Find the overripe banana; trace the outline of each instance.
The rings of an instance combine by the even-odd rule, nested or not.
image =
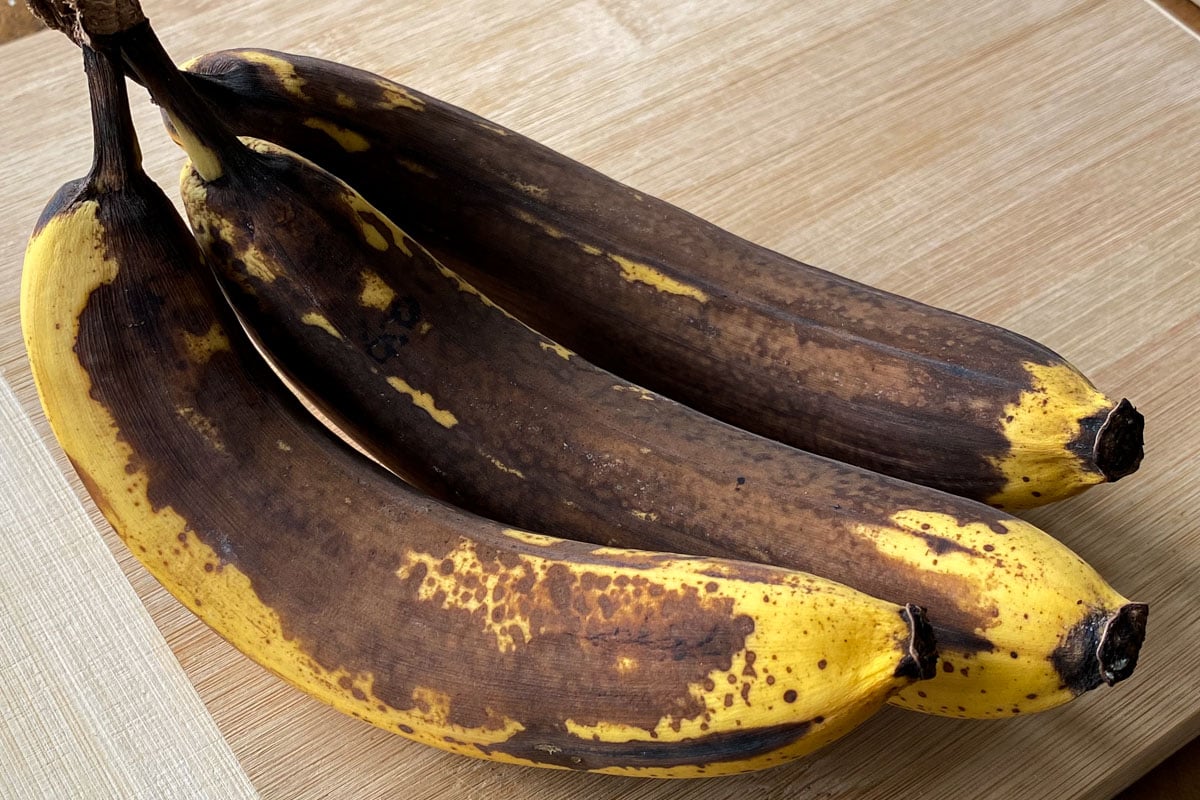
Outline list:
[[[94,500],[130,549],[174,596],[242,651],[292,684],[349,714],[438,748],[499,761],[646,776],[712,775],[761,768],[801,755],[846,732],[878,708],[890,693],[932,670],[935,655],[919,608],[895,606],[814,577],[755,564],[600,548],[506,528],[421,496],[332,437],[279,383],[243,336],[170,202],[143,173],[121,79],[106,59],[84,49],[93,100],[96,158],[88,176],[63,186],[41,216],[27,251],[22,286],[22,327],[35,381],[50,424]]]
[[[1013,510],[1046,503],[1136,471],[1142,457],[1142,416],[1125,400],[1113,402],[1056,353],[1015,333],[846,280],[745,241],[671,205],[628,188],[511,130],[373,74],[326,61],[264,50],[235,50],[206,55],[188,64],[196,88],[221,109],[221,117],[238,132],[272,141],[307,157],[341,177],[459,274],[534,328],[622,376],[742,427],[813,452]]]
[[[604,544],[735,556],[812,571],[883,598],[919,597],[928,603],[946,665],[937,679],[899,694],[899,702],[919,710],[955,716],[994,717],[1051,708],[1101,684],[1119,681],[1132,672],[1144,630],[1145,606],[1128,603],[1070,550],[1027,523],[983,505],[823,459],[729,426],[611,375],[527,328],[439,263],[348,186],[291,153],[261,141],[240,144],[183,85],[158,50],[144,40],[125,40],[124,55],[164,109],[192,160],[183,175],[184,203],[199,238],[244,320],[279,363],[341,427],[408,480],[454,503],[495,518]]]

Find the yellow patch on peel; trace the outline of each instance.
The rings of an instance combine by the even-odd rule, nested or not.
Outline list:
[[[259,598],[249,578],[198,537],[170,504],[154,504],[149,498],[151,481],[107,409],[91,398],[92,381],[73,352],[79,331],[78,320],[94,290],[116,278],[119,266],[103,256],[94,200],[48,222],[29,244],[22,282],[22,325],[36,387],[56,437],[85,480],[97,505],[130,550],[162,586],[217,633],[262,666],[318,700],[376,726],[441,749],[478,757],[476,745],[502,742],[521,729],[517,723],[503,719],[490,728],[437,727],[438,708],[400,710],[389,706],[375,694],[372,674],[324,669],[284,630],[279,615]],[[527,760],[496,753],[494,759],[527,765]],[[275,445],[285,452],[291,448],[280,440]],[[453,735],[459,741],[447,742],[444,736]]]
[[[335,96],[335,102],[340,107],[349,110],[353,110],[357,108],[357,101],[352,97],[343,92],[338,91]]]
[[[494,635],[497,649],[501,653],[513,653],[520,643],[528,642],[532,634],[529,618],[496,597],[511,593],[513,583],[537,568],[533,565],[523,564],[503,570],[490,570],[477,558],[473,541],[465,540],[444,560],[422,553],[411,553],[395,574],[402,580],[409,580],[419,565],[424,568],[425,576],[419,588],[418,599],[430,603],[441,597],[441,608],[473,612],[484,610],[480,618],[484,629]],[[477,578],[482,591],[475,591],[464,597],[463,588],[466,576]],[[452,567],[444,568],[443,561],[448,561]],[[492,613],[496,608],[500,608],[500,613]]]
[[[510,185],[521,193],[538,200],[545,201],[549,196],[549,191],[546,187],[516,179],[510,180]]]
[[[486,306],[499,311],[510,318],[515,319],[512,314],[495,303],[472,284],[467,281],[451,269],[439,261],[435,261],[441,275],[454,283],[459,291],[475,297]]]
[[[699,711],[689,718],[669,713],[651,729],[618,723],[566,720],[567,730],[587,742],[684,742],[723,732],[784,724],[824,716],[824,721],[793,742],[765,755],[706,765],[706,775],[740,771],[804,754],[845,733],[869,716],[900,682],[892,675],[908,631],[895,606],[868,598],[835,584],[802,574],[778,571],[767,581],[722,576],[712,560],[685,557],[625,564],[562,561],[537,552],[541,537],[534,537],[534,549],[519,546],[500,562],[482,559],[472,540],[464,539],[446,555],[407,552],[396,574],[402,581],[420,577],[419,598],[448,610],[465,612],[495,643],[498,653],[513,654],[537,645],[540,637],[562,637],[551,575],[559,587],[566,576],[572,583],[571,615],[578,615],[585,631],[630,630],[634,640],[645,619],[659,614],[679,596],[711,601],[710,608],[727,607],[731,619],[749,618],[755,623],[726,667],[716,667],[683,689]],[[674,766],[669,769],[614,767],[602,770],[619,774],[678,777],[697,773]],[[614,653],[614,669],[628,672],[641,668],[637,644]]]
[[[709,297],[703,290],[679,280],[668,276],[649,265],[609,253],[608,258],[615,262],[621,269],[621,277],[625,280],[632,283],[642,283],[651,287],[660,292],[678,295],[692,298],[702,303],[708,302]]]
[[[952,665],[954,671],[940,670],[936,678],[902,690],[892,703],[909,708],[947,715],[978,718],[1006,718],[1016,706],[1023,713],[1051,708],[1071,700],[1075,694],[1064,689],[1050,659],[1064,632],[1078,624],[1093,608],[1116,608],[1126,602],[1085,562],[1058,541],[1025,520],[1004,519],[997,530],[982,522],[962,522],[947,514],[911,509],[894,513],[888,526],[860,524],[855,534],[903,568],[911,568],[930,586],[944,585],[964,611],[987,624],[969,632],[992,642],[993,651],[969,651],[951,641],[938,641],[942,663]]]
[[[535,215],[520,208],[512,210],[513,215],[522,222],[537,228],[550,237],[556,239],[561,239],[566,238],[566,234],[561,230],[547,223]]]
[[[658,520],[658,513],[638,510],[632,510],[631,514],[635,517],[643,521],[653,522]]]
[[[640,400],[652,401],[656,399],[657,395],[653,392],[640,386],[632,385],[628,385],[614,384],[611,388],[615,391],[620,392],[637,394]]]
[[[601,248],[585,243],[580,243],[580,248],[587,254],[593,256],[598,256],[604,254]]]
[[[221,439],[218,427],[212,419],[199,412],[195,407],[177,407],[176,412],[192,429],[209,443],[212,448],[218,452],[225,453],[226,449],[224,443]]]
[[[53,217],[31,239],[27,247],[22,274],[20,311],[23,335],[36,387],[49,422],[70,456],[68,445],[83,451],[97,435],[94,420],[74,411],[81,404],[90,405],[107,415],[106,410],[90,400],[91,382],[78,364],[74,349],[79,327],[78,321],[93,291],[115,280],[119,268],[116,262],[103,257],[104,248],[96,200],[86,200]],[[127,445],[119,443],[118,452],[128,453]],[[115,440],[115,423],[109,433]]]
[[[553,352],[565,360],[569,360],[575,353],[559,343],[548,341],[539,342],[541,349]]]
[[[437,407],[432,395],[414,388],[401,378],[395,376],[387,377],[387,382],[397,391],[410,397],[414,405],[423,410],[439,424],[446,428],[451,428],[459,422],[452,412]]]
[[[363,237],[371,247],[385,252],[392,243],[406,256],[411,256],[410,239],[390,219],[371,204],[350,186],[333,175],[328,174],[342,189],[340,198],[348,208],[351,216],[357,219]],[[243,143],[254,152],[272,154],[294,160],[314,170],[325,172],[319,165],[287,149],[265,140],[248,137],[242,137]]]
[[[283,452],[292,452],[292,447],[287,443],[281,439],[276,442],[277,449]]]
[[[229,246],[241,261],[248,276],[263,283],[272,283],[282,271],[277,263],[254,245],[240,246],[232,224],[228,219],[214,213],[207,203],[207,186],[203,177],[189,160],[183,166],[180,177],[181,198],[192,229],[202,250],[209,251],[215,241],[220,241]],[[253,286],[246,286],[248,291],[253,292]]]
[[[370,142],[362,135],[354,131],[336,124],[328,120],[316,117],[310,117],[304,120],[304,126],[323,132],[331,138],[344,150],[348,152],[363,152],[370,149]]]
[[[222,327],[217,323],[213,323],[209,330],[203,334],[195,335],[184,331],[184,343],[190,360],[194,365],[205,365],[216,353],[231,350],[230,342]]]
[[[194,132],[168,111],[164,108],[164,113],[167,117],[172,139],[186,152],[193,167],[205,181],[211,182],[220,178],[224,173],[224,168],[217,152],[203,143]]]
[[[1067,365],[1045,365],[1026,362],[1023,367],[1031,376],[1032,388],[1022,393],[1016,402],[1006,406],[998,426],[1011,448],[1006,455],[988,460],[1005,478],[1005,487],[988,499],[989,503],[1012,510],[1033,507],[1074,495],[1091,486],[1105,481],[1104,476],[1068,449],[1068,445],[1079,436],[1083,419],[1113,408],[1116,404],[1101,393],[1078,371]]]
[[[439,176],[430,168],[413,160],[400,158],[396,163],[407,171],[432,179],[435,179]]]
[[[408,236],[387,217],[379,211],[358,193],[345,185],[343,197],[344,202],[352,209],[358,220],[365,238],[372,247],[381,251],[387,250],[389,244],[388,239],[406,256],[412,257]]]
[[[524,480],[525,476],[521,470],[508,466],[494,456],[486,455],[485,456],[496,468],[502,472],[513,475]]]
[[[479,128],[500,136],[508,136],[511,132],[503,127],[485,120],[477,120],[476,123]]]
[[[372,247],[382,252],[387,250],[389,245],[387,241],[378,230],[369,224],[361,221],[361,230],[365,241]]]
[[[331,336],[339,340],[343,338],[341,334],[325,316],[317,312],[310,311],[301,316],[301,322],[307,325],[319,328],[327,333]]]
[[[523,729],[522,725],[512,719],[493,716],[494,718],[479,728],[471,729],[450,722],[453,702],[448,694],[426,686],[418,686],[413,689],[411,697],[415,712],[421,716],[425,725],[447,731],[451,736],[478,739],[482,731],[495,732],[487,734],[487,741],[480,744],[490,744],[503,742]]]
[[[432,328],[432,324],[426,320],[423,320],[417,325],[416,332],[419,335],[424,335],[428,333]]]
[[[380,79],[375,83],[381,92],[380,99],[376,104],[376,108],[387,109],[406,109],[414,111],[422,111],[426,108],[424,101],[413,94],[404,87],[386,79]]]
[[[250,50],[241,50],[234,54],[245,61],[263,66],[269,70],[287,93],[298,99],[308,99],[304,88],[306,81],[299,76],[294,65],[283,58],[265,52]]]
[[[504,530],[503,534],[508,537],[527,545],[539,547],[546,547],[554,545],[562,541],[555,537],[526,531],[519,529],[510,528]]]
[[[380,311],[387,311],[395,300],[397,296],[395,291],[376,273],[369,271],[363,271],[360,276],[361,287],[358,300],[362,306]]]

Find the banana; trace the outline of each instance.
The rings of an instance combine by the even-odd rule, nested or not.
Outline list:
[[[282,368],[339,426],[404,478],[432,494],[486,516],[601,544],[733,557],[813,572],[894,602],[910,595],[928,604],[945,664],[937,679],[904,690],[893,700],[916,710],[961,717],[998,717],[1053,708],[1102,683],[1118,682],[1132,672],[1144,634],[1145,606],[1129,603],[1071,551],[1031,525],[987,506],[823,459],[732,427],[614,376],[525,326],[436,260],[347,185],[290,152],[256,139],[242,144],[218,123],[148,40],[125,41],[123,55],[157,100],[191,159],[182,176],[184,204],[199,239],[244,321]]]
[[[94,108],[95,162],[87,177],[64,186],[45,209],[28,246],[21,291],[22,330],[39,396],[52,428],[92,497],[131,551],[176,598],[249,657],[314,697],[367,722],[443,750],[510,763],[655,777],[707,776],[763,768],[803,755],[847,732],[880,707],[888,695],[933,670],[936,656],[920,608],[886,603],[818,578],[763,565],[596,547],[505,527],[422,496],[348,448],[320,425],[273,375],[244,336],[170,202],[142,171],[122,78],[106,57],[84,49]]]
[[[640,193],[499,125],[373,74],[330,62],[265,50],[230,50],[202,56],[188,64],[193,86],[217,106],[235,132],[269,140],[309,158],[350,183],[387,216],[421,240],[438,258],[522,320],[601,366],[728,422],[812,452],[1013,510],[1047,503],[1134,472],[1142,459],[1142,417],[1126,399],[1115,403],[1056,353],[1015,333],[855,283],[740,239],[669,204]]]

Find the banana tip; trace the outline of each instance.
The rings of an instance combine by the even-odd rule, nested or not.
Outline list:
[[[1078,695],[1096,688],[1102,684],[1112,685],[1129,677],[1136,667],[1141,646],[1144,640],[1149,606],[1141,603],[1126,603],[1114,612],[1102,609],[1093,609],[1065,635],[1051,658],[1063,684]]]
[[[1102,680],[1110,686],[1129,677],[1135,669],[1144,639],[1148,615],[1148,606],[1143,603],[1128,603],[1120,608],[1107,622],[1102,631],[1097,651],[1097,655]]]
[[[929,622],[924,608],[913,604],[906,604],[899,613],[908,623],[910,632],[906,654],[897,666],[894,676],[916,680],[932,679],[937,673],[938,654],[933,628]]]
[[[1109,413],[1097,434],[1094,449],[1095,464],[1107,480],[1111,482],[1137,471],[1143,458],[1143,438],[1144,418],[1127,399],[1122,399]]]

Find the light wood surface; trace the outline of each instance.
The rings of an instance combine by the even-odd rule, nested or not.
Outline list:
[[[0,681],[0,797],[21,800],[60,797],[178,797],[235,800],[255,797],[254,789],[152,620],[107,548],[8,384],[0,377],[0,382],[0,521]]]
[[[1200,350],[1200,43],[1144,2],[1077,0],[1022,2],[661,2],[657,0],[458,0],[341,5],[163,1],[145,8],[177,60],[222,47],[261,46],[319,55],[363,66],[476,111],[759,242],[846,275],[1015,329],[1062,352],[1109,394],[1127,396],[1147,415],[1147,457],[1140,473],[1028,516],[1079,552],[1127,596],[1152,605],[1143,662],[1132,679],[1044,715],[989,723],[936,719],[888,709],[847,738],[804,761],[766,773],[704,782],[651,782],[508,767],[443,755],[344,718],[286,687],[233,651],[157,587],[103,524],[72,474],[70,480],[251,781],[264,797],[679,798],[1110,797],[1199,732],[1200,578],[1197,369]],[[23,245],[40,209],[59,184],[84,172],[91,158],[86,101],[79,56],[63,37],[46,31],[0,46],[0,176],[0,366],[43,438],[49,438],[31,387],[17,325],[18,276]],[[158,130],[157,112],[134,90],[147,168],[173,194],[181,156]],[[20,585],[20,565],[0,564],[0,586]]]

